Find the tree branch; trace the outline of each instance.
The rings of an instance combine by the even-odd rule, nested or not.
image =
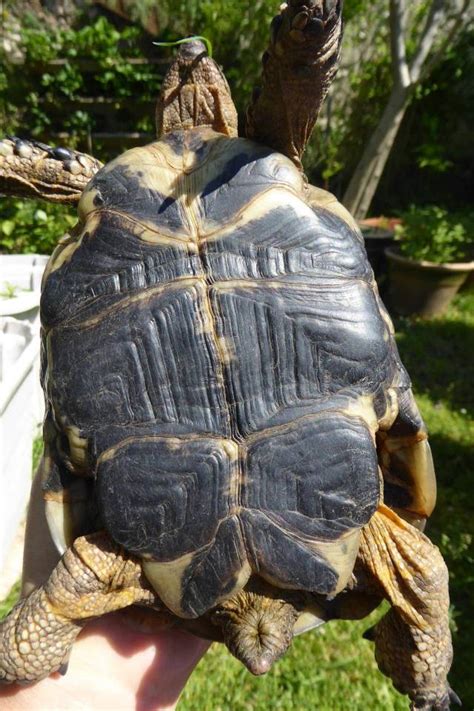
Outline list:
[[[432,0],[430,8],[422,34],[416,51],[409,69],[411,79],[414,84],[418,82],[420,78],[421,72],[431,50],[437,34],[441,26],[446,19],[446,8],[447,0]]]
[[[445,55],[446,51],[457,34],[464,19],[464,15],[469,8],[472,0],[464,0],[461,9],[450,18],[447,18],[453,20],[452,24],[446,36],[438,49],[424,65],[420,73],[419,80],[422,80],[431,73],[434,68]]]
[[[406,15],[405,0],[390,0],[390,36],[391,50],[392,66],[396,82],[405,88],[409,87],[411,83],[410,71],[406,57],[406,45],[405,41],[406,25]]]

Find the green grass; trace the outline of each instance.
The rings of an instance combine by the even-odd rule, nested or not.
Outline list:
[[[474,537],[474,450],[474,380],[472,370],[474,347],[474,293],[460,295],[445,318],[428,321],[401,319],[396,323],[400,353],[412,379],[418,402],[429,429],[439,486],[438,504],[426,532],[441,548],[450,570],[453,611],[455,658],[450,678],[451,684],[460,696],[466,709],[474,709],[474,682],[471,668],[474,655],[474,553],[472,544]],[[221,646],[214,645],[195,670],[185,690],[179,707],[180,711],[295,711],[314,709],[325,711],[406,711],[409,707],[408,701],[394,690],[391,683],[378,672],[374,661],[372,645],[360,637],[381,613],[377,612],[362,622],[331,622],[324,627],[297,638],[286,655],[264,678],[254,678]]]
[[[17,601],[20,593],[20,581],[17,581],[10,591],[7,597],[2,601],[0,601],[0,620],[6,615]]]
[[[467,709],[474,709],[474,679],[472,673],[472,661],[474,657],[474,469],[474,376],[472,367],[474,348],[474,291],[460,295],[446,318],[426,322],[420,321],[400,323],[399,345],[401,354],[413,380],[418,401],[429,430],[438,481],[438,504],[426,530],[428,534],[440,547],[450,570],[451,599],[453,607],[455,657],[450,680]]]
[[[374,623],[381,613],[377,612],[362,622],[352,623],[337,621],[295,639],[291,648],[266,676],[259,678],[252,677],[222,646],[214,645],[195,670],[184,692],[178,711],[265,711],[269,709],[281,711],[313,711],[368,711],[408,711],[408,701],[392,689],[391,683],[377,671],[371,644],[360,637],[363,631]]]

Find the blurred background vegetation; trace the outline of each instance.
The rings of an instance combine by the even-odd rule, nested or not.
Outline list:
[[[173,40],[196,32],[210,38],[216,58],[223,66],[241,117],[260,72],[260,57],[267,43],[269,22],[277,10],[278,0],[90,0],[6,0],[1,7],[0,70],[0,135],[10,133],[59,145],[74,146],[106,161],[128,147],[154,139],[154,103],[173,50],[153,47],[152,40]],[[474,708],[474,685],[471,671],[474,634],[473,547],[474,525],[473,483],[474,387],[470,360],[474,351],[474,294],[464,292],[445,318],[427,322],[400,318],[396,323],[401,354],[414,381],[415,390],[429,428],[440,485],[439,504],[429,526],[429,535],[440,546],[451,570],[452,621],[456,651],[451,683],[469,709]],[[213,648],[193,676],[181,703],[184,711],[265,711],[270,707],[287,711],[313,707],[323,711],[407,710],[408,704],[376,670],[371,647],[360,635],[374,620],[357,623],[335,623],[296,640],[292,650],[265,679],[254,679],[221,648]],[[474,28],[468,21],[439,59],[428,80],[417,86],[370,208],[373,215],[396,215],[411,205],[434,205],[458,214],[472,210],[474,148]],[[311,182],[326,187],[341,198],[392,89],[388,12],[389,0],[345,0],[346,28],[341,68],[327,100],[305,158],[305,169]],[[0,201],[0,252],[50,252],[63,232],[76,221],[72,209],[13,198]],[[417,0],[421,12],[429,0]]]
[[[171,40],[198,32],[210,38],[216,59],[224,66],[241,118],[253,87],[259,82],[261,56],[268,40],[268,26],[279,5],[273,0],[100,0],[4,0],[2,7],[2,32],[0,44],[0,132],[35,138],[55,144],[73,145],[106,161],[127,147],[154,140],[154,103],[173,50],[152,46],[153,39]],[[413,94],[371,206],[372,214],[394,214],[412,204],[435,204],[448,209],[466,209],[472,199],[474,155],[474,27],[470,13],[439,57],[427,79],[419,84]],[[345,0],[345,34],[341,66],[305,156],[305,169],[311,181],[329,189],[341,198],[360,159],[362,151],[374,131],[393,88],[393,72],[390,49],[389,1],[385,0]],[[416,0],[417,12],[406,32],[407,52],[417,41],[418,26],[423,24],[431,0]],[[18,214],[15,220],[21,225],[26,215]],[[62,210],[54,209],[48,215],[59,214]]]

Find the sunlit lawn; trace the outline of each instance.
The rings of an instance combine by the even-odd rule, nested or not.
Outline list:
[[[404,319],[397,323],[399,349],[413,381],[417,398],[428,426],[439,482],[438,505],[426,531],[441,548],[450,567],[455,651],[455,661],[450,679],[453,687],[461,697],[466,709],[474,709],[474,686],[472,668],[474,657],[474,556],[472,544],[474,536],[474,456],[472,445],[474,438],[474,380],[472,370],[474,347],[474,292],[460,296],[446,318],[427,322]],[[310,709],[316,711],[407,711],[409,701],[394,691],[391,683],[378,672],[374,661],[371,643],[362,639],[362,632],[373,623],[382,612],[376,612],[368,619],[358,623],[334,622],[296,639],[287,655],[264,678],[253,678],[222,646],[214,645],[195,670],[180,702],[180,711],[292,711]],[[0,617],[11,605],[18,593],[15,589],[7,602],[0,603]]]

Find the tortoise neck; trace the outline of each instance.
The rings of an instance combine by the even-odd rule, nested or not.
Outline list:
[[[220,133],[230,136],[237,136],[237,114],[226,79],[215,61],[208,56],[205,45],[200,40],[194,40],[181,46],[179,53],[164,78],[156,109],[156,128],[158,137],[175,130],[185,130],[200,126],[206,126]]]

